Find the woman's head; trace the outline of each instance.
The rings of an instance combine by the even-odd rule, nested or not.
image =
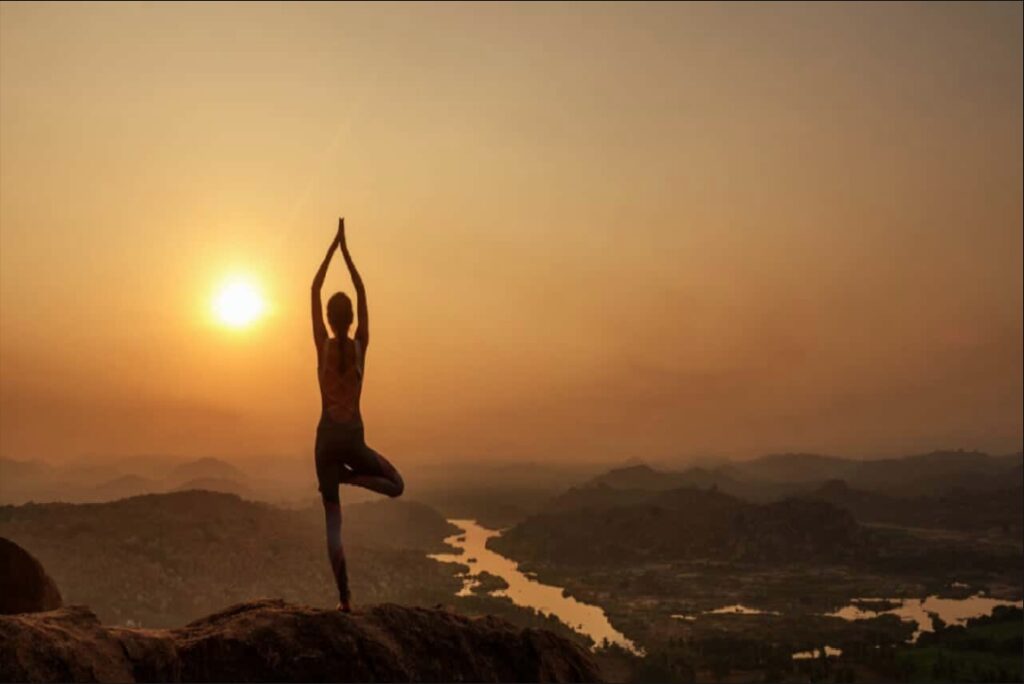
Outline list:
[[[352,303],[349,297],[342,292],[337,292],[330,297],[327,303],[326,310],[326,316],[335,336],[347,336],[348,330],[352,323],[353,319],[353,312]]]

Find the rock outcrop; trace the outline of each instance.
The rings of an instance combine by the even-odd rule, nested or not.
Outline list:
[[[522,629],[496,617],[471,618],[441,610],[381,604],[352,615],[289,604],[277,599],[243,603],[174,630],[150,630],[104,627],[86,607],[70,606],[53,611],[0,617],[0,681],[153,682],[366,681],[576,682],[599,681],[600,673],[583,648],[546,630]]]
[[[19,545],[0,536],[0,614],[10,614],[47,611],[61,607],[62,600],[59,590],[37,559]]]

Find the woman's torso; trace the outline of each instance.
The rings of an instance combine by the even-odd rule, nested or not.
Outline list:
[[[320,357],[318,372],[319,385],[321,394],[323,415],[336,423],[351,424],[361,424],[359,404],[361,392],[363,369],[363,351],[359,342],[348,338],[329,338],[325,340]]]

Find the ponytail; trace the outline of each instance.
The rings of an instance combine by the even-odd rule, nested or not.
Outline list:
[[[326,310],[327,318],[334,332],[338,347],[339,358],[338,363],[338,374],[344,374],[348,369],[347,359],[348,339],[347,332],[353,321],[353,314],[352,303],[348,296],[341,292],[337,292],[328,299]]]

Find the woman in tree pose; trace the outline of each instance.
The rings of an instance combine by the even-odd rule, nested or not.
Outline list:
[[[328,554],[339,594],[339,611],[352,612],[345,559],[341,538],[340,483],[360,486],[391,497],[399,497],[405,488],[402,477],[390,462],[364,443],[364,429],[359,406],[364,372],[364,360],[369,341],[368,314],[365,288],[346,245],[344,218],[340,218],[336,235],[313,281],[311,290],[313,335],[317,353],[318,380],[322,402],[321,417],[316,431],[315,452],[316,473],[325,513]],[[356,295],[357,326],[353,338],[348,337],[353,319],[352,300],[342,292],[335,292],[327,302],[326,317],[333,336],[329,335],[324,322],[321,291],[327,270],[336,247],[340,248],[352,279]]]

